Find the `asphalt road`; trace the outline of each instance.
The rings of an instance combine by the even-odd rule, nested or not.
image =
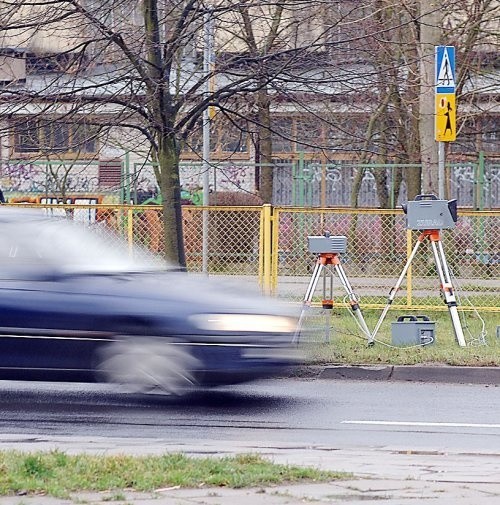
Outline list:
[[[158,439],[195,444],[219,442],[223,443],[290,444],[304,447],[321,446],[339,449],[364,448],[368,449],[390,447],[403,451],[411,450],[481,452],[500,451],[500,388],[495,386],[476,385],[342,381],[303,379],[285,379],[255,383],[193,394],[184,398],[146,397],[114,392],[111,387],[98,385],[0,382],[0,435],[43,435],[77,437],[121,437],[129,439]]]

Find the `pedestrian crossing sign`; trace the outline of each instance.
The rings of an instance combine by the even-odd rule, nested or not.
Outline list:
[[[439,93],[435,95],[435,140],[439,142],[447,142],[456,140],[456,104],[455,93]]]
[[[435,51],[435,74],[436,78],[435,83],[436,89],[436,93],[455,93],[456,89],[455,76],[455,46],[436,46]]]

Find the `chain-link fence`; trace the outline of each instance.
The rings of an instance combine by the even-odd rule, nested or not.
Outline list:
[[[205,258],[208,273],[212,276],[229,277],[256,288],[260,284],[265,290],[292,301],[302,301],[309,283],[316,259],[308,250],[307,236],[321,235],[328,231],[333,235],[346,235],[348,252],[339,255],[346,274],[363,307],[384,307],[390,291],[395,285],[418,238],[418,232],[407,231],[402,211],[374,209],[330,209],[276,208],[266,205],[261,207],[209,207],[183,206],[183,228],[188,271],[201,273]],[[465,308],[474,306],[489,311],[500,311],[499,279],[500,275],[500,211],[460,211],[456,229],[442,231],[442,242],[461,305]],[[60,215],[99,229],[101,235],[112,237],[121,236],[130,244],[139,244],[154,254],[161,257],[164,246],[161,206],[69,205],[39,205],[52,215]],[[418,309],[446,308],[440,297],[440,283],[429,243],[424,239],[394,301],[394,307]],[[340,302],[345,296],[342,285],[333,275],[334,295]],[[318,292],[313,299],[322,300],[322,283],[318,283]],[[208,227],[204,227],[204,215],[208,220]]]
[[[239,206],[223,207],[200,207],[183,205],[183,228],[187,267],[190,272],[201,272],[203,263],[203,213],[208,217],[208,240],[207,244],[208,272],[214,275],[224,274],[231,276],[252,276],[254,284],[258,285],[257,277],[262,269],[261,237],[263,208]],[[68,218],[99,230],[100,235],[113,239],[117,237],[123,238],[131,245],[137,245],[158,256],[162,256],[164,251],[164,235],[162,217],[162,207],[158,205],[133,206],[104,204],[92,205],[35,204],[23,203],[8,206],[36,207],[45,209],[48,215]]]
[[[345,235],[347,239],[347,252],[339,256],[345,271],[354,290],[362,300],[363,306],[379,307],[384,305],[390,292],[395,286],[408,260],[419,234],[406,230],[405,220],[402,211],[373,210],[303,209],[275,209],[273,280],[272,287],[279,296],[299,300],[303,297],[316,261],[316,256],[308,251],[307,235],[321,235],[327,230],[333,235]],[[499,279],[500,269],[500,229],[498,225],[499,212],[461,212],[456,228],[441,233],[445,255],[459,295],[463,297],[463,304],[496,310],[500,307]],[[447,308],[440,300],[440,282],[429,241],[424,240],[413,260],[393,306],[415,309],[437,307]],[[334,294],[341,301],[347,294],[334,274]],[[318,286],[317,301],[322,299],[322,282]]]

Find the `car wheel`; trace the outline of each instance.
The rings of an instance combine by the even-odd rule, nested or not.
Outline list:
[[[148,339],[136,337],[116,341],[99,350],[96,368],[99,380],[123,386],[128,391],[138,393],[156,393],[180,395],[184,393],[195,385],[194,374],[198,360],[192,356],[186,346],[172,343],[166,339]]]

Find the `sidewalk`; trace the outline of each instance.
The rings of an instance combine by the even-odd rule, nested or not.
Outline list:
[[[431,483],[403,480],[357,480],[320,484],[300,485],[269,488],[237,490],[231,489],[178,489],[164,490],[154,493],[81,493],[68,499],[60,499],[37,496],[31,497],[23,496],[7,498],[0,498],[0,505],[107,505],[111,503],[117,505],[299,505],[319,503],[332,504],[397,505],[498,505],[500,498],[500,487],[481,483],[460,485],[440,482]]]
[[[321,446],[301,447],[291,444],[281,444],[271,447],[260,444],[216,442],[193,445],[177,444],[161,439],[148,440],[128,439],[19,436],[2,437],[2,448],[22,447],[25,451],[59,449],[69,453],[86,452],[101,454],[157,454],[165,452],[181,452],[192,456],[217,457],[256,452],[277,463],[306,466],[354,473],[354,479],[324,483],[271,486],[263,488],[241,489],[210,488],[186,489],[170,488],[157,490],[153,493],[116,492],[96,493],[77,493],[67,500],[36,496],[0,497],[0,505],[66,505],[84,503],[95,505],[115,504],[122,505],[295,505],[307,503],[362,504],[413,505],[498,505],[500,501],[500,451],[478,454],[432,451],[403,451],[391,447],[367,449],[339,449]]]

